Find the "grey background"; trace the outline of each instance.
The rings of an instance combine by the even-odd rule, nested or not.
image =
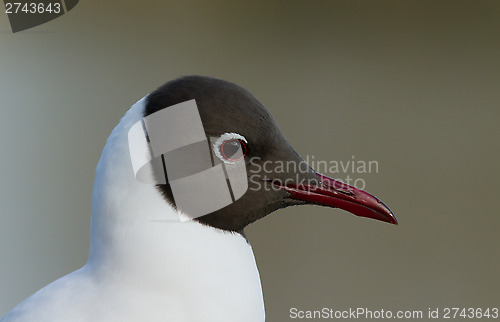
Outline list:
[[[388,204],[400,221],[399,227],[356,217],[335,208],[302,207],[281,210],[247,228],[261,274],[268,321],[287,321],[290,307],[305,309],[365,307],[372,309],[412,310],[439,307],[499,307],[499,215],[498,204],[500,116],[500,1],[324,1],[270,1],[239,3],[232,1],[80,2],[71,12],[51,22],[28,31],[12,34],[5,13],[0,13],[0,142],[2,179],[0,185],[0,316],[37,289],[83,265],[87,259],[93,176],[105,140],[124,112],[136,101],[166,81],[181,75],[197,74],[213,76],[236,82],[254,93],[269,109],[298,153],[324,160],[378,160],[380,173],[364,175],[368,190]]]

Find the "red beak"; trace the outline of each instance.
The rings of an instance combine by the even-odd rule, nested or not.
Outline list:
[[[317,174],[320,185],[299,184],[301,185],[292,184],[282,185],[275,181],[274,184],[289,192],[290,198],[305,201],[309,203],[343,209],[355,215],[374,219],[397,225],[398,221],[390,209],[381,201],[372,195],[362,190],[319,174]]]

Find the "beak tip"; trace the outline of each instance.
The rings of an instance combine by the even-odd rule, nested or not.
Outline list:
[[[382,213],[380,212],[376,212],[375,215],[363,216],[362,214],[361,217],[367,217],[376,220],[380,221],[397,226],[399,225],[399,223],[397,219],[392,212],[386,212]]]
[[[391,212],[389,214],[389,219],[388,217],[389,221],[387,221],[391,224],[398,226],[399,224],[399,223],[395,215]]]

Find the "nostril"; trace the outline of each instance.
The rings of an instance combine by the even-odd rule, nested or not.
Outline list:
[[[340,188],[330,185],[325,181],[321,181],[319,187],[323,187],[328,189],[329,190],[333,190],[333,192],[338,192],[347,195],[351,196],[355,196],[355,193],[351,190],[344,188]]]
[[[343,194],[351,196],[355,196],[354,192],[350,190],[346,189],[339,189],[333,188],[337,191]]]

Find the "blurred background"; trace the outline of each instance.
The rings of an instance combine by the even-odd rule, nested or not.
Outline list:
[[[352,175],[366,181],[366,189],[381,199],[394,211],[400,223],[399,227],[350,215],[342,210],[316,207],[299,207],[281,210],[246,228],[261,274],[268,321],[288,321],[290,307],[306,310],[326,308],[343,309],[365,307],[374,310],[423,310],[448,307],[498,307],[500,298],[499,214],[500,100],[500,1],[272,1],[242,2],[241,1],[110,1],[104,2],[81,1],[73,10],[58,19],[32,29],[12,34],[6,14],[0,12],[0,141],[2,178],[0,185],[0,316],[43,286],[85,264],[88,254],[91,195],[94,172],[107,136],[132,104],[165,82],[182,75],[199,74],[226,79],[247,88],[267,106],[296,150],[317,160],[377,160],[380,167],[378,173]]]

